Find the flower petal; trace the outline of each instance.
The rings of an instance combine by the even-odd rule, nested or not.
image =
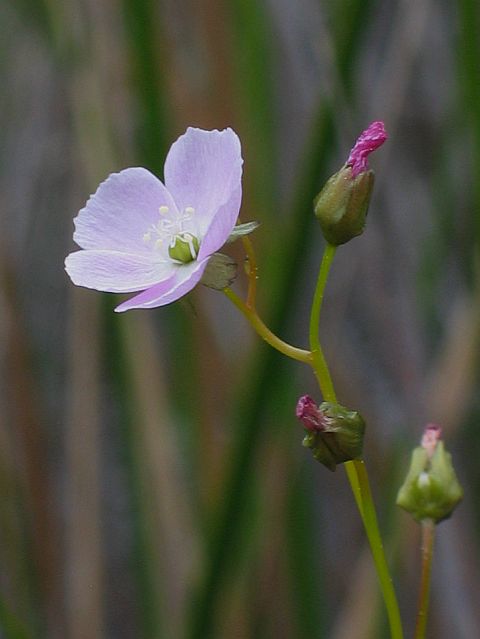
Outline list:
[[[201,262],[196,261],[191,263],[179,266],[176,271],[174,279],[157,284],[119,305],[114,311],[121,312],[132,309],[144,309],[153,308],[165,305],[175,301],[193,289],[199,281],[202,276],[208,261],[208,259]]]
[[[152,249],[144,243],[143,237],[151,225],[159,222],[159,206],[175,207],[175,203],[162,182],[146,169],[137,167],[127,169],[111,175],[101,184],[75,219],[74,241],[82,248],[91,249],[111,250],[148,255]]]
[[[69,254],[65,261],[65,267],[67,272],[74,284],[102,291],[113,292],[133,292],[145,289],[153,285],[173,278],[178,267],[171,262],[154,261],[149,257],[136,254],[130,254],[106,250],[82,250]]]
[[[233,192],[229,200],[218,209],[201,243],[197,259],[201,260],[211,255],[221,248],[227,241],[235,225],[240,207],[242,195],[241,187]]]
[[[194,128],[189,128],[172,146],[165,161],[165,184],[180,211],[187,207],[193,207],[195,211],[195,221],[200,238],[203,238],[220,208],[224,207],[223,213],[224,219],[222,226],[232,229],[238,216],[240,204],[238,197],[231,198],[241,187],[242,164],[241,147],[238,137],[231,129],[207,131]],[[232,206],[226,206],[230,201]]]

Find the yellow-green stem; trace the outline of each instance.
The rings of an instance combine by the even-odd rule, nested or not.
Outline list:
[[[392,639],[403,639],[403,633],[400,613],[392,580],[386,560],[382,541],[378,525],[377,517],[369,483],[367,470],[363,460],[355,460],[346,464],[352,464],[356,472],[356,476],[360,489],[363,508],[363,520],[365,529],[370,546],[376,570],[387,611]]]
[[[273,333],[262,321],[254,308],[255,286],[250,282],[247,304],[229,288],[224,288],[224,293],[245,316],[259,335],[274,348],[288,357],[309,364],[313,369],[323,396],[326,401],[337,403],[336,394],[327,364],[320,344],[319,331],[320,313],[329,272],[336,250],[335,246],[327,244],[322,260],[311,310],[309,335],[311,351],[300,349],[285,342]],[[374,505],[365,464],[362,460],[354,460],[345,463],[345,468],[356,503],[366,531],[386,608],[390,627],[391,639],[403,639],[402,625],[395,593],[385,557]],[[423,639],[423,635],[419,635],[414,639]]]
[[[395,593],[386,561],[367,473],[363,460],[353,460],[344,464],[345,468],[356,503],[366,531],[388,616],[391,636],[392,639],[403,639],[403,633],[400,615]],[[327,244],[322,260],[313,301],[310,320],[310,345],[312,353],[311,365],[313,368],[323,396],[326,401],[337,402],[336,394],[326,361],[321,346],[319,336],[319,325],[321,308],[329,272],[336,250],[335,246]]]
[[[336,250],[335,246],[327,244],[322,260],[312,305],[309,330],[310,346],[312,354],[312,365],[325,401],[336,402],[335,392],[327,364],[320,344],[319,335],[319,328],[320,314],[327,280],[330,269]]]
[[[432,562],[435,530],[435,523],[431,520],[425,520],[421,522],[422,536],[422,567],[419,600],[414,639],[424,639],[426,630],[429,603],[430,583]]]
[[[304,363],[311,364],[312,357],[310,351],[304,350],[293,346],[282,340],[271,331],[263,322],[258,315],[255,309],[250,307],[229,288],[225,288],[223,292],[245,316],[258,334],[261,337],[274,348],[286,356]]]

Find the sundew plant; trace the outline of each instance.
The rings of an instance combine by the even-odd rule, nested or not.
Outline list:
[[[259,266],[250,235],[256,223],[237,224],[242,196],[242,161],[240,140],[231,129],[208,131],[191,128],[172,145],[165,162],[165,185],[144,168],[130,168],[110,176],[98,189],[75,219],[74,241],[82,248],[66,257],[65,267],[74,284],[107,292],[137,294],[120,304],[115,310],[152,309],[172,303],[190,292],[199,282],[222,292],[244,316],[262,339],[285,356],[309,366],[316,378],[323,401],[319,406],[308,394],[299,398],[295,413],[305,430],[304,447],[310,449],[315,459],[332,472],[343,463],[367,537],[386,609],[391,639],[403,639],[402,622],[394,587],[386,560],[363,454],[365,423],[360,413],[340,404],[319,337],[320,314],[328,276],[337,248],[363,233],[374,182],[374,174],[368,165],[368,156],[387,140],[384,123],[376,120],[361,134],[352,149],[344,166],[328,180],[316,198],[312,209],[319,221],[326,243],[311,307],[308,350],[287,343],[269,329],[258,315],[256,305]],[[435,525],[450,516],[463,495],[448,453],[444,449],[440,427],[430,424],[426,429],[419,448],[415,449],[407,477],[399,492],[397,503],[418,521],[422,529],[421,583],[414,639],[424,639],[426,633]],[[238,266],[218,249],[239,238],[243,241],[248,289],[244,300],[231,288]]]
[[[0,183],[0,639],[471,639],[480,635],[480,469],[480,259],[480,3],[470,0],[455,3],[358,0],[207,0],[7,0],[0,4],[1,80]]]

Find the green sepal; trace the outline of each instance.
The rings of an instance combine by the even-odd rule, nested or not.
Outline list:
[[[317,409],[322,415],[323,430],[315,431],[307,431],[302,444],[312,450],[314,458],[332,471],[336,471],[336,465],[355,459],[360,458],[362,454],[365,429],[365,422],[358,412],[349,410],[339,404],[324,402]]]
[[[219,290],[220,291],[230,286],[237,276],[237,263],[230,257],[221,253],[215,253],[210,258],[200,281],[204,285],[215,290]]]
[[[260,225],[260,222],[256,221],[245,222],[234,227],[227,239],[226,243],[231,243],[242,237],[251,233],[257,229]]]
[[[329,447],[327,443],[327,436],[325,435],[322,437],[318,437],[317,442],[314,448],[312,449],[313,457],[333,472],[336,470],[336,464],[340,462],[332,451]]]
[[[352,179],[352,170],[350,166],[345,166],[330,178],[314,201],[314,207],[315,215],[319,220],[324,237],[330,244],[337,246],[345,243],[362,233],[364,229],[369,205],[374,183],[374,174],[373,170],[363,171]]]

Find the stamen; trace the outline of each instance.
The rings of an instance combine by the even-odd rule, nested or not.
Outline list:
[[[161,219],[157,226],[157,232],[162,233],[168,234],[171,233],[173,228],[174,228],[174,224],[171,220],[167,219]]]
[[[160,218],[156,223],[151,225],[143,235],[143,240],[145,244],[153,243],[154,250],[164,250],[167,245],[169,249],[174,251],[178,241],[182,242],[188,246],[188,252],[192,260],[197,258],[198,240],[192,232],[185,229],[185,224],[191,221],[195,211],[194,207],[188,206],[184,208],[181,212],[171,211],[168,206],[163,205],[158,208]],[[180,263],[184,263],[184,257],[180,257]]]

